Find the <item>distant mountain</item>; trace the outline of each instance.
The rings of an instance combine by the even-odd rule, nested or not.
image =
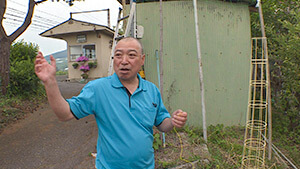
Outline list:
[[[56,52],[48,55],[46,56],[45,57],[47,61],[50,61],[50,55],[54,55],[52,56],[56,59],[61,58],[59,59],[63,59],[67,58],[67,50],[63,50],[63,51]]]
[[[56,60],[57,71],[63,71],[67,70],[68,67],[67,62],[68,64],[67,55],[67,50],[63,50],[63,51],[56,52],[52,54],[45,56],[45,58],[49,63],[50,61],[50,55],[54,55],[53,56]]]

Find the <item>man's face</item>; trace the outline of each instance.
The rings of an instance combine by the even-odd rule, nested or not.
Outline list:
[[[145,57],[145,55],[142,55],[142,50],[140,45],[136,40],[132,39],[125,39],[127,40],[123,40],[119,41],[115,48],[114,57],[114,69],[116,73],[121,81],[127,81],[134,80],[134,78],[137,78],[137,74],[144,63]]]

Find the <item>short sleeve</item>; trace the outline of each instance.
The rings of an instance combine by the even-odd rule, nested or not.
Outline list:
[[[165,118],[170,118],[170,114],[169,113],[165,107],[162,101],[162,99],[159,91],[157,90],[158,97],[159,99],[158,110],[154,125],[157,127],[158,126],[162,123]]]
[[[85,117],[94,113],[95,101],[93,86],[92,87],[91,83],[88,83],[82,90],[80,94],[77,96],[70,99],[66,99],[70,106],[70,108],[75,117],[78,119]]]

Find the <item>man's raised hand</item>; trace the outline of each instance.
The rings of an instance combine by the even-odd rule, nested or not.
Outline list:
[[[53,56],[51,55],[50,57],[51,63],[50,65],[44,57],[42,53],[43,52],[38,52],[37,57],[36,55],[35,66],[35,72],[38,77],[45,83],[50,80],[51,80],[55,79],[56,69],[56,62]]]
[[[172,125],[176,127],[180,128],[184,126],[187,120],[187,113],[182,111],[182,110],[179,109],[177,110],[174,112],[173,111],[172,118]]]

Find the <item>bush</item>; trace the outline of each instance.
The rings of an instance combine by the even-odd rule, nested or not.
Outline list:
[[[16,62],[24,60],[29,60],[33,61],[35,58],[39,49],[40,48],[36,45],[32,43],[28,43],[21,40],[21,41],[14,43],[11,45],[10,54],[10,63],[13,64]]]
[[[8,95],[12,96],[16,96],[16,95],[25,97],[26,98],[35,95],[43,94],[44,92],[43,87],[40,83],[40,81],[36,75],[35,76],[34,67],[34,60],[38,50],[38,46],[31,44],[33,43],[28,43],[21,41],[20,42],[14,43],[11,48],[10,59],[10,82],[8,88]]]
[[[40,81],[34,72],[34,66],[31,60],[23,60],[21,61],[15,62],[15,64],[11,67],[10,78],[10,82],[8,90],[9,95],[23,95],[24,97],[28,97],[33,94],[38,94],[41,90],[41,86]]]

